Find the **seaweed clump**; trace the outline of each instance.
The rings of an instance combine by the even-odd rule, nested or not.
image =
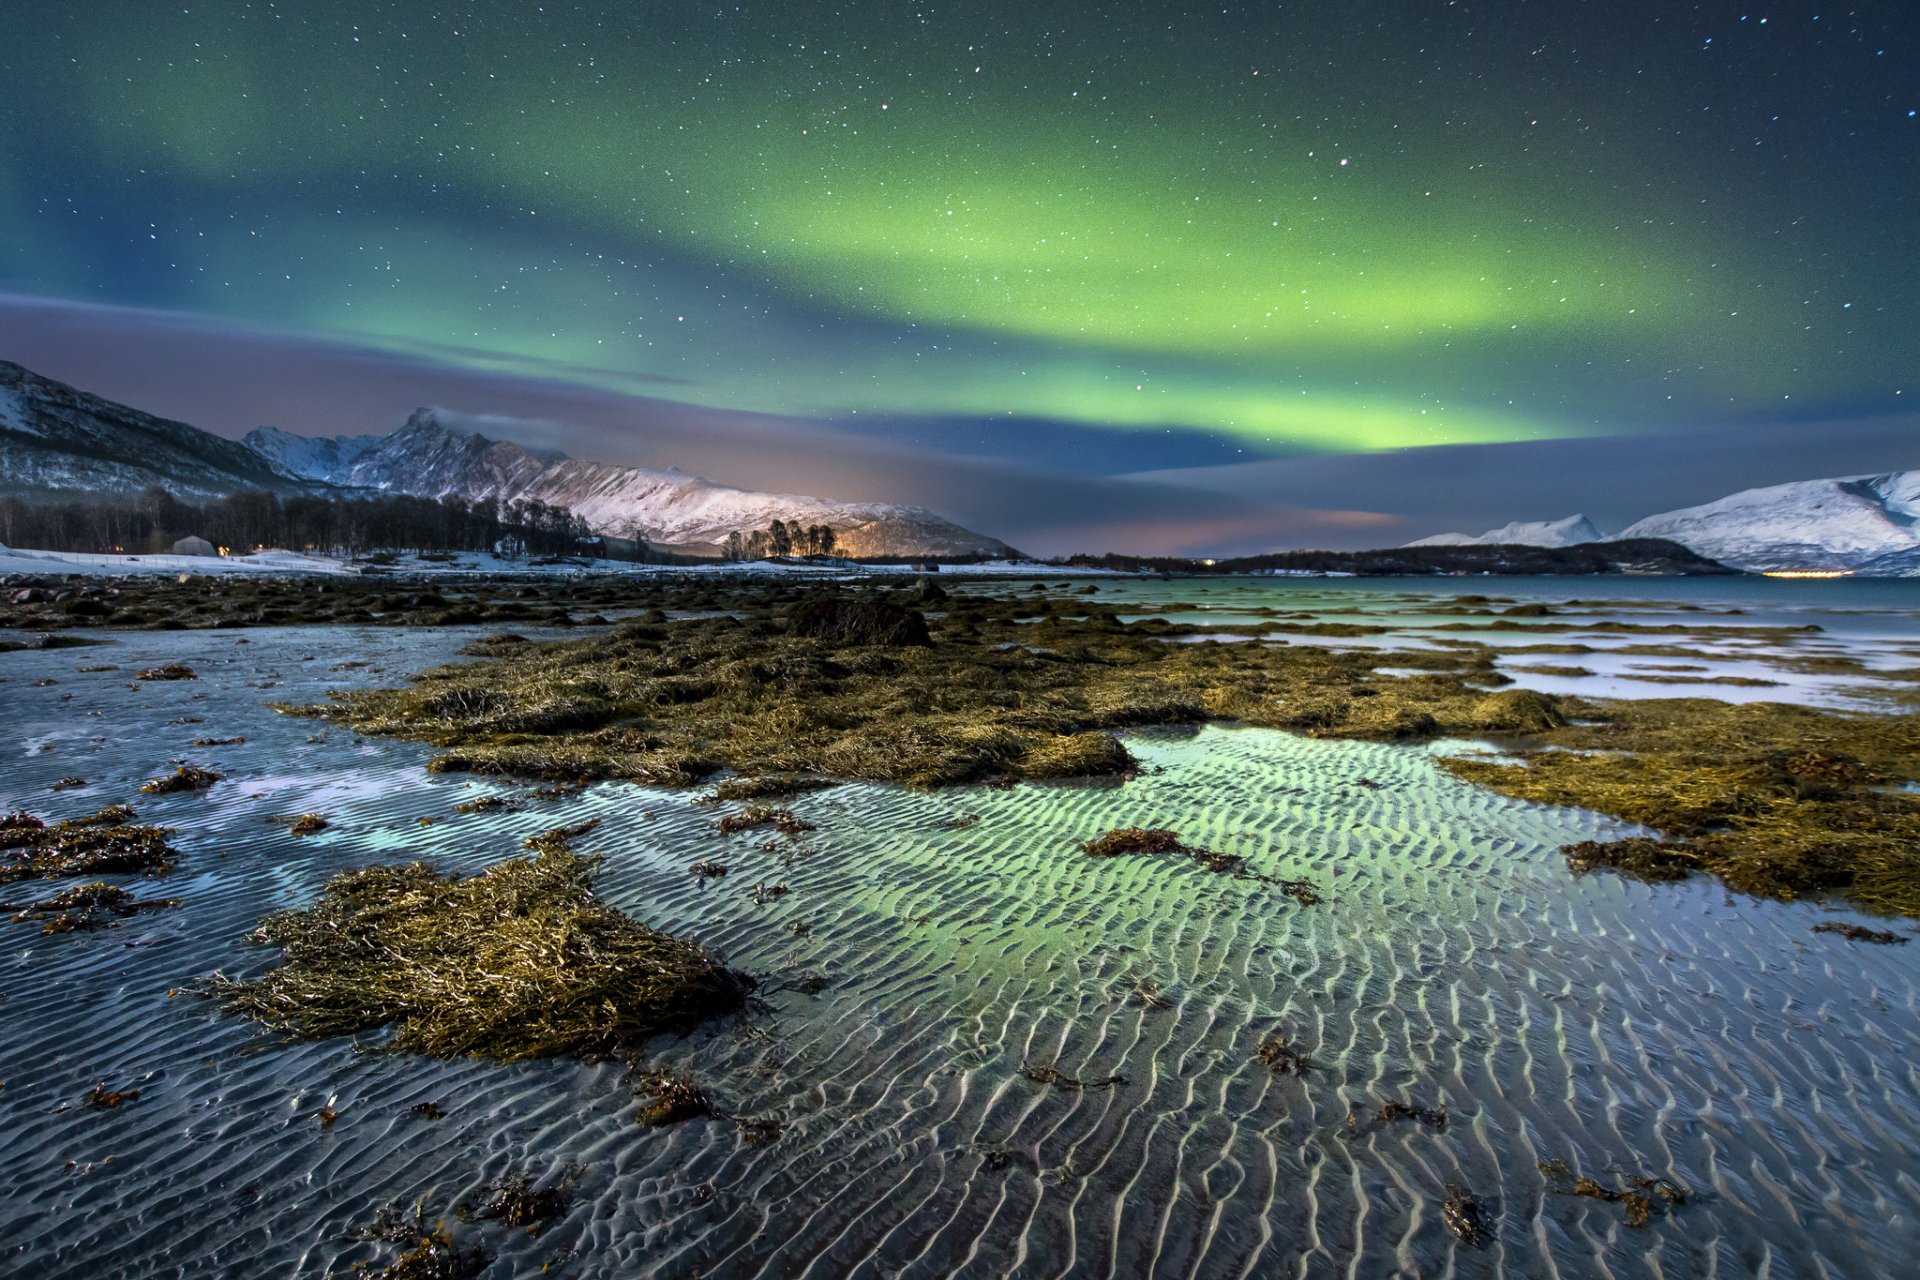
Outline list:
[[[174,774],[149,780],[141,786],[141,791],[148,794],[167,794],[205,790],[223,779],[223,775],[195,766],[187,765],[178,767]]]
[[[816,829],[814,825],[802,819],[787,809],[755,804],[739,812],[725,815],[719,821],[716,828],[722,836],[769,826],[790,840],[797,840],[803,835]]]
[[[644,1127],[664,1127],[715,1113],[711,1099],[688,1075],[671,1073],[660,1070],[650,1070],[639,1075],[635,1082],[637,1091],[649,1099],[636,1115],[636,1123]]]
[[[1780,900],[1834,893],[1879,914],[1920,915],[1920,797],[1897,786],[1920,778],[1920,722],[1911,716],[1845,714],[1782,704],[1723,704],[1705,700],[1630,700],[1588,705],[1589,716],[1539,735],[1543,746],[1516,765],[1452,758],[1441,767],[1512,797],[1597,810],[1654,829],[1663,838],[1574,845],[1566,850],[1577,871],[1605,866],[1650,879],[1671,881],[1694,869],[1709,872],[1737,891]]]
[[[1626,1225],[1641,1228],[1649,1223],[1657,1207],[1668,1211],[1686,1202],[1691,1194],[1684,1186],[1666,1177],[1632,1176],[1624,1190],[1606,1186],[1590,1178],[1574,1174],[1564,1161],[1556,1159],[1537,1165],[1547,1181],[1549,1193],[1593,1198],[1623,1205]]]
[[[685,1028],[740,1008],[755,985],[749,976],[726,968],[694,942],[656,931],[596,901],[591,890],[592,861],[557,846],[529,858],[511,858],[473,876],[441,875],[425,864],[368,867],[334,876],[313,906],[268,917],[251,936],[254,941],[280,947],[283,962],[252,982],[214,976],[209,991],[229,1008],[292,1036],[311,1039],[391,1028],[388,1048],[445,1057],[474,1056],[509,1062],[559,1055],[598,1057],[635,1047],[652,1034]]]
[[[168,663],[159,666],[143,669],[136,674],[135,679],[139,681],[152,682],[165,682],[197,679],[197,673],[189,666],[178,663]]]
[[[1471,1247],[1480,1247],[1486,1243],[1488,1236],[1477,1198],[1470,1190],[1448,1183],[1442,1207],[1442,1221],[1449,1233]]]
[[[411,1244],[382,1266],[363,1261],[354,1263],[349,1274],[376,1280],[470,1280],[483,1272],[492,1260],[482,1244],[462,1245],[456,1242],[443,1225],[397,1238],[368,1234],[359,1238],[386,1240],[391,1243],[402,1243],[410,1239]],[[377,1223],[369,1232],[387,1229],[385,1224]]]
[[[278,709],[346,722],[359,731],[421,739],[441,747],[432,769],[583,782],[616,779],[684,788],[731,769],[717,790],[756,800],[754,777],[894,781],[920,787],[1003,780],[1129,776],[1137,764],[1112,731],[1140,725],[1232,720],[1324,736],[1396,739],[1469,732],[1540,718],[1489,700],[1482,669],[1456,654],[1395,655],[1396,663],[1432,669],[1408,679],[1376,673],[1377,656],[1291,646],[1166,643],[1197,630],[1156,617],[1129,624],[1099,607],[973,596],[935,621],[876,595],[788,604],[788,589],[768,587],[674,602],[677,607],[727,611],[660,624],[632,623],[589,638],[526,645],[430,670],[398,689],[338,691],[326,706]]]
[[[1376,1113],[1378,1121],[1389,1123],[1401,1120],[1412,1119],[1438,1132],[1444,1132],[1448,1123],[1448,1113],[1445,1104],[1435,1108],[1395,1101],[1389,1101],[1381,1106]]]
[[[1028,1062],[1021,1067],[1019,1073],[1030,1081],[1072,1091],[1096,1091],[1127,1083],[1126,1078],[1117,1074],[1095,1079],[1081,1080],[1067,1075],[1056,1062]]]
[[[531,1235],[537,1235],[545,1226],[565,1213],[571,1201],[571,1191],[581,1172],[574,1166],[569,1166],[544,1187],[538,1186],[531,1174],[516,1172],[479,1188],[484,1201],[469,1211],[475,1219],[496,1221],[525,1230]]]
[[[1649,882],[1670,882],[1685,879],[1704,864],[1701,856],[1685,844],[1645,837],[1630,837],[1614,841],[1585,841],[1561,847],[1570,867],[1579,876],[1602,868]]]
[[[1850,940],[1883,945],[1904,944],[1909,939],[1892,931],[1878,930],[1847,922],[1823,922],[1812,926],[1812,932],[1834,934]]]
[[[792,636],[813,638],[838,645],[929,646],[931,639],[924,616],[917,611],[884,601],[841,598],[831,598],[801,602],[786,611],[789,632]]]
[[[1173,830],[1129,827],[1112,830],[1101,836],[1083,843],[1082,850],[1090,856],[1102,858],[1133,854],[1154,854],[1184,852],[1186,848]]]
[[[34,815],[22,812],[0,816],[0,850],[10,855],[0,862],[0,883],[30,878],[49,878],[122,873],[162,873],[177,865],[178,854],[168,842],[172,829],[133,823],[134,809],[116,804],[90,815],[49,825]]]
[[[101,882],[92,882],[62,891],[43,901],[24,905],[11,918],[16,922],[42,921],[42,935],[50,935],[100,929],[143,911],[169,908],[178,905],[179,899],[136,900],[127,890]]]
[[[1132,854],[1179,854],[1213,873],[1229,875],[1237,879],[1254,880],[1277,886],[1282,894],[1305,906],[1316,905],[1323,900],[1313,882],[1305,879],[1287,880],[1251,871],[1243,857],[1185,844],[1174,830],[1136,827],[1117,828],[1081,844],[1082,851],[1090,857],[1108,858]]]
[[[1277,1075],[1303,1076],[1313,1065],[1308,1054],[1290,1044],[1283,1038],[1277,1035],[1264,1038],[1256,1049],[1255,1058]]]

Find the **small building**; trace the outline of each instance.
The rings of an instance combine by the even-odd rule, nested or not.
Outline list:
[[[171,550],[174,555],[215,557],[219,554],[214,544],[199,536],[189,535],[174,542]]]

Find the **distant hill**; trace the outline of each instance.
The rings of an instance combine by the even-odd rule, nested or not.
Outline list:
[[[717,484],[673,469],[653,470],[571,459],[554,452],[541,453],[464,428],[457,416],[436,409],[418,409],[400,429],[389,434],[310,438],[265,426],[234,442],[184,423],[162,419],[46,378],[15,364],[0,362],[0,494],[133,493],[158,484],[184,499],[203,500],[245,490],[343,495],[372,492],[501,501],[532,500],[572,510],[600,534],[693,552],[716,553],[730,533],[765,529],[775,521],[833,528],[838,552],[854,556],[1017,556],[1006,543],[961,527],[923,508],[889,503],[843,503],[804,496],[760,493]]]
[[[387,436],[312,439],[264,428],[248,434],[246,443],[309,478],[351,488],[468,499],[535,500],[574,511],[599,533],[688,550],[717,552],[729,533],[766,528],[774,521],[833,527],[840,552],[856,556],[1009,556],[1017,554],[1003,542],[963,528],[923,508],[885,503],[840,503],[806,496],[762,493],[717,484],[672,468],[657,470],[572,459],[557,453],[537,454],[513,442],[493,439],[463,427],[457,414],[421,408],[399,430]]]
[[[132,493],[160,484],[182,498],[203,499],[247,489],[292,493],[320,489],[242,443],[225,439],[183,423],[161,418],[94,396],[7,362],[0,362],[0,493],[33,496],[55,491]]]
[[[1658,539],[1625,539],[1554,548],[1519,545],[1436,545],[1360,551],[1294,551],[1210,561],[1175,558],[1074,556],[1072,563],[1088,566],[1183,573],[1199,572],[1236,574],[1343,573],[1358,576],[1495,575],[1587,575],[1632,574],[1697,576],[1730,575],[1742,572],[1705,558],[1676,543]]]
[[[1585,515],[1574,515],[1556,521],[1538,522],[1514,522],[1476,536],[1442,532],[1404,545],[1409,547],[1485,545],[1523,545],[1543,547],[1563,547],[1601,541],[1606,537]]]

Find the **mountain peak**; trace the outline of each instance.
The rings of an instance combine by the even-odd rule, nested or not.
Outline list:
[[[1475,536],[1452,533],[1437,534],[1404,545],[1411,547],[1432,546],[1504,545],[1522,545],[1556,548],[1603,541],[1606,537],[1583,513],[1551,521],[1531,522],[1513,522]]]

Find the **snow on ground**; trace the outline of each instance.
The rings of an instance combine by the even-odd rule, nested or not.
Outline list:
[[[920,576],[927,571],[910,565],[819,564],[758,562],[743,564],[662,565],[572,557],[561,559],[511,559],[489,554],[469,553],[427,560],[404,554],[389,564],[270,549],[243,556],[121,555],[11,549],[0,544],[0,573],[78,574],[96,576],[148,574],[233,575],[395,575],[436,577],[679,575],[838,577],[846,574]],[[947,565],[938,570],[942,577],[1013,576],[1047,578],[1123,576],[1112,570],[998,561],[975,565]]]

